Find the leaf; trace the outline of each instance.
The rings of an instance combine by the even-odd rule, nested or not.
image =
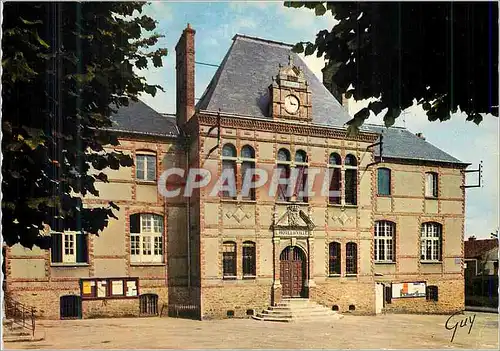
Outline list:
[[[304,46],[302,42],[300,42],[296,44],[291,48],[292,52],[299,53],[305,52],[304,51]]]
[[[304,2],[300,1],[285,1],[284,4],[285,7],[292,8],[300,8],[304,6]]]
[[[384,116],[384,120],[385,124],[386,127],[390,127],[393,125],[394,125],[396,118],[399,117],[400,113],[401,113],[401,109],[397,107],[389,107],[388,110]]]
[[[21,17],[19,17],[20,19],[23,23],[29,25],[42,24],[44,23],[40,20],[32,21],[26,20]]]
[[[323,4],[317,4],[315,8],[315,12],[316,16],[321,16],[325,14],[326,13],[326,9]]]
[[[152,60],[153,62],[154,67],[162,67],[163,63],[162,61],[162,57],[159,55],[155,55]]]
[[[105,173],[101,172],[99,174],[95,175],[95,178],[103,182],[109,182],[108,179],[107,175]]]
[[[50,47],[48,43],[47,43],[41,38],[36,30],[33,33],[33,34],[35,38],[38,42],[38,43],[42,45],[43,47],[48,48]]]
[[[316,48],[316,45],[312,44],[313,43],[308,43],[305,50],[305,54],[306,56],[311,55],[315,52]]]
[[[155,96],[157,91],[157,87],[153,85],[145,85],[144,89],[145,93],[149,94],[154,97]]]
[[[359,133],[359,127],[358,127],[354,125],[349,125],[347,129],[347,136],[352,138],[353,137],[357,136]]]
[[[376,102],[370,102],[368,106],[369,109],[373,111],[375,115],[377,115],[385,108],[386,108],[385,104],[379,101],[374,101]]]

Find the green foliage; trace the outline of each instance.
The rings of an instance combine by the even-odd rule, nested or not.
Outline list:
[[[344,94],[357,100],[376,98],[368,107],[358,112],[350,122],[351,130],[356,130],[369,116],[371,112],[378,114],[387,109],[384,118],[386,126],[392,126],[402,111],[412,105],[415,99],[423,107],[430,121],[446,120],[459,109],[467,114],[467,120],[479,124],[487,112],[498,117],[498,6],[492,2],[473,3],[455,2],[292,2],[286,1],[285,6],[295,8],[304,7],[315,11],[315,15],[324,15],[328,10],[338,23],[330,30],[320,30],[314,43],[306,42],[297,43],[292,50],[310,55],[316,52],[318,57],[325,55],[327,76],[331,80],[326,87],[337,96]]]
[[[152,64],[156,67],[162,66],[162,57],[167,54],[166,49],[156,47],[161,35],[152,33],[157,25],[152,18],[140,14],[145,2],[27,2],[6,2],[3,13],[2,140],[2,236],[7,245],[19,243],[29,248],[35,244],[45,247],[50,243],[39,236],[46,223],[54,230],[79,230],[83,228],[86,232],[96,234],[106,226],[109,218],[116,218],[113,211],[119,209],[113,202],[103,207],[84,208],[81,198],[89,194],[99,196],[94,182],[108,182],[102,170],[108,167],[112,169],[132,166],[132,158],[112,148],[119,145],[117,136],[105,130],[111,125],[110,115],[119,107],[128,104],[129,99],[136,100],[139,93],[143,92],[154,95],[160,86],[150,85],[134,71],[134,67],[145,69]]]

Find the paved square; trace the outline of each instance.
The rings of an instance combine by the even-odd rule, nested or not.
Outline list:
[[[45,340],[39,342],[7,343],[3,346],[7,349],[170,349],[176,348],[207,349],[215,348],[296,349],[336,349],[340,348],[355,349],[416,349],[439,348],[498,349],[498,315],[492,314],[468,312],[464,315],[454,316],[448,323],[449,330],[444,327],[449,316],[441,315],[410,315],[392,314],[373,316],[356,316],[346,315],[343,319],[330,322],[303,322],[287,323],[263,322],[247,319],[201,321],[167,318],[106,319],[61,321],[38,321],[38,329],[46,334]],[[467,325],[460,329],[460,321],[475,315],[475,319],[469,335],[470,318]],[[454,341],[450,342],[456,322],[458,323]]]

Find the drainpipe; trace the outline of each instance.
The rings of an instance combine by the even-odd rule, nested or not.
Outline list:
[[[186,203],[186,218],[187,240],[187,258],[188,276],[187,278],[189,294],[191,295],[191,253],[190,242],[191,238],[190,217],[190,196]],[[189,169],[190,162],[189,153],[189,139],[185,134],[184,139],[184,146],[186,158],[186,169],[185,173],[187,177]]]

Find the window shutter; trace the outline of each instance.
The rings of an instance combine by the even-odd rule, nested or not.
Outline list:
[[[432,174],[428,173],[426,173],[425,191],[425,196],[429,197],[432,196]]]
[[[87,235],[83,234],[77,234],[76,237],[76,262],[81,263],[87,263],[88,261],[87,239]]]
[[[140,233],[140,215],[138,214],[134,214],[130,216],[130,233]]]
[[[432,183],[433,187],[432,192],[433,190],[433,195],[434,197],[438,197],[438,175],[436,174],[432,174],[432,178],[433,182]]]
[[[51,239],[52,237],[51,250],[51,262],[55,263],[59,263],[62,262],[62,235],[58,233],[59,234],[52,234]]]

